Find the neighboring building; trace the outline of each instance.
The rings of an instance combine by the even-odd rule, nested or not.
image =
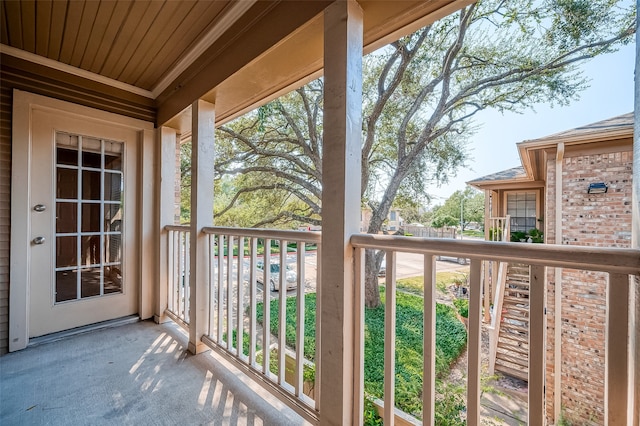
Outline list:
[[[391,209],[388,214],[386,222],[383,225],[383,231],[387,231],[392,232],[398,231],[404,226],[404,221],[400,215],[400,210],[396,209]],[[368,208],[364,208],[361,210],[360,231],[363,232],[367,232],[371,220],[372,214],[372,210]]]
[[[511,231],[531,232],[534,228],[542,232],[545,244],[630,248],[631,244],[633,112],[542,138],[518,143],[522,166],[473,180],[468,184],[485,191],[487,199],[486,227],[491,217],[510,216]],[[548,417],[553,418],[554,404],[561,404],[565,416],[581,424],[602,424],[604,420],[605,335],[606,277],[600,273],[548,268],[547,296],[546,404]],[[561,396],[553,395],[561,388]],[[555,286],[562,279],[562,288]]]

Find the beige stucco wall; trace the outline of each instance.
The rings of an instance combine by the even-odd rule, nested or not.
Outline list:
[[[555,158],[550,158],[547,165],[546,224],[546,243],[555,244],[607,247],[630,247],[631,239],[632,153],[629,145],[629,151],[593,154],[576,152],[566,154],[562,163],[562,241],[557,241],[555,233],[556,195]],[[604,357],[606,310],[606,276],[601,273],[567,270],[562,272],[561,335],[561,403],[564,417],[573,424],[604,424]],[[554,302],[556,286],[554,271],[550,270],[548,276],[547,311],[546,405],[548,418],[552,420],[554,411],[554,361],[555,309]],[[589,195],[587,190],[589,183],[604,182],[609,186],[608,193]]]
[[[10,279],[9,272],[11,225],[10,221],[11,211],[11,176],[12,124],[13,88],[68,101],[153,122],[156,112],[151,105],[142,106],[131,103],[114,102],[117,98],[114,93],[104,94],[89,90],[87,85],[78,77],[71,78],[67,81],[56,81],[50,76],[40,76],[36,78],[29,78],[24,71],[15,69],[5,64],[0,71],[1,80],[0,89],[0,356],[8,352],[9,315],[9,287]],[[1,55],[4,62],[5,56]]]
[[[3,83],[0,87],[0,356],[8,351],[8,331],[9,295],[9,256],[10,234],[10,213],[11,163],[11,106],[12,90]]]

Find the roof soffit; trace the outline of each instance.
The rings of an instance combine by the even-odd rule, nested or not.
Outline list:
[[[320,75],[322,71],[322,50],[317,48],[322,42],[322,11],[332,0],[307,1],[195,0],[161,3],[148,0],[131,0],[123,2],[57,1],[36,0],[29,2],[4,2],[0,7],[0,49],[7,54],[81,78],[97,82],[155,100],[161,117],[168,118],[178,113],[194,100],[204,96],[217,103],[221,119],[230,119]],[[473,2],[469,0],[407,0],[397,1],[359,0],[365,18],[364,53],[369,52]],[[279,54],[295,45],[309,48],[305,55],[291,55],[279,69],[263,67],[267,62],[276,63]],[[249,95],[238,88],[251,88]],[[302,36],[304,42],[289,39]],[[256,72],[262,66],[262,74]]]

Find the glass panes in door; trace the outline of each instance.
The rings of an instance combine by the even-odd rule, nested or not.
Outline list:
[[[55,251],[55,302],[58,303],[122,292],[123,288],[122,276],[123,190],[122,162],[124,143],[58,132],[56,136],[56,170],[55,193],[56,198]]]

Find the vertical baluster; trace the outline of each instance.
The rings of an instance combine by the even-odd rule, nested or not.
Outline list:
[[[218,298],[217,307],[217,327],[216,344],[222,344],[223,340],[224,326],[224,302],[223,298],[224,294],[223,291],[224,275],[224,244],[225,238],[221,233],[218,237],[218,269],[217,267],[218,283],[217,294]]]
[[[209,337],[215,339],[215,324],[214,315],[216,310],[215,291],[216,287],[215,254],[215,248],[214,243],[215,235],[209,234],[207,236],[207,242],[209,254],[208,259],[209,281],[209,296],[210,300],[209,302],[208,325],[208,333]]]
[[[174,268],[173,285],[171,298],[173,299],[172,307],[172,311],[175,315],[179,316],[179,297],[178,299],[179,292],[179,288],[181,280],[180,263],[181,256],[180,235],[180,231],[175,231],[173,238],[173,252],[174,256],[173,261]]]
[[[304,345],[305,323],[305,243],[298,241],[297,244],[296,260],[297,272],[297,284],[296,291],[297,295],[296,324],[296,348],[295,395],[299,397],[303,394],[304,378]]]
[[[286,330],[286,304],[287,284],[286,269],[287,265],[286,261],[287,247],[287,240],[279,240],[280,251],[279,262],[280,262],[279,279],[279,314],[278,347],[278,384],[285,384],[285,366]]]
[[[607,288],[607,305],[605,364],[605,424],[611,426],[627,424],[628,382],[629,378],[628,363],[629,307],[629,298],[630,282],[628,274],[610,273]]]
[[[480,357],[481,351],[481,311],[482,307],[481,302],[481,267],[482,261],[478,259],[472,259],[470,269],[469,288],[469,304],[468,357],[468,383],[467,406],[467,424],[471,426],[475,426],[480,424],[480,381],[481,361]]]
[[[177,260],[178,264],[178,284],[176,288],[176,309],[175,313],[179,318],[183,319],[181,314],[182,310],[182,289],[185,283],[184,271],[183,254],[184,250],[183,243],[183,232],[179,230],[178,235],[178,256]]]
[[[238,237],[237,274],[237,302],[236,314],[237,316],[236,327],[237,357],[243,359],[243,334],[244,314],[243,310],[244,300],[244,271],[243,267],[244,253],[244,237]]]
[[[190,236],[190,232],[184,232],[184,254],[185,258],[184,269],[184,276],[183,295],[182,306],[183,310],[182,313],[182,317],[188,324],[189,320],[190,290],[191,290],[190,283],[190,275],[191,271],[190,268],[191,264],[190,257],[190,243],[191,241]]]
[[[227,258],[226,291],[226,313],[227,333],[226,346],[228,351],[231,351],[233,344],[233,291],[233,257],[234,237],[231,235],[227,235]]]
[[[529,425],[543,425],[545,421],[544,394],[545,370],[545,325],[544,304],[546,289],[546,268],[543,266],[530,266],[530,273],[529,325],[529,335],[528,396]]]
[[[270,254],[271,240],[267,238],[264,240],[263,283],[263,373],[268,376],[270,371],[270,309],[270,281],[271,277],[270,270]]]
[[[175,263],[174,254],[174,245],[173,241],[174,237],[174,231],[168,231],[167,248],[168,252],[167,253],[168,264],[167,265],[167,280],[168,307],[169,311],[174,312],[173,295],[174,283],[175,279],[174,274]]]
[[[319,411],[320,407],[319,401],[321,400],[320,396],[321,390],[320,383],[322,359],[321,356],[321,348],[322,342],[320,338],[321,334],[322,310],[321,296],[322,288],[321,260],[322,256],[322,247],[320,242],[317,242],[316,259],[316,320],[316,332],[315,341],[316,343],[315,362],[316,369],[315,374],[314,393],[315,397],[315,409]]]
[[[386,251],[385,306],[384,361],[384,425],[393,426],[395,422],[395,353],[396,331],[396,254],[394,251]]]
[[[249,332],[250,336],[249,345],[250,343],[249,352],[249,364],[254,367],[256,358],[256,333],[257,327],[256,322],[257,310],[256,312],[257,298],[256,268],[257,260],[257,238],[252,237],[250,241],[250,281],[249,285],[250,297],[250,319]]]
[[[435,413],[435,364],[436,310],[436,293],[435,289],[436,277],[436,264],[434,255],[424,255],[424,293],[423,346],[424,361],[423,372],[423,424],[433,426]]]
[[[355,248],[354,261],[355,259],[355,284],[354,311],[354,322],[356,329],[354,335],[354,392],[355,396],[354,405],[354,425],[362,425],[364,422],[363,414],[364,410],[364,335],[365,313],[364,307],[365,265],[365,248]]]

